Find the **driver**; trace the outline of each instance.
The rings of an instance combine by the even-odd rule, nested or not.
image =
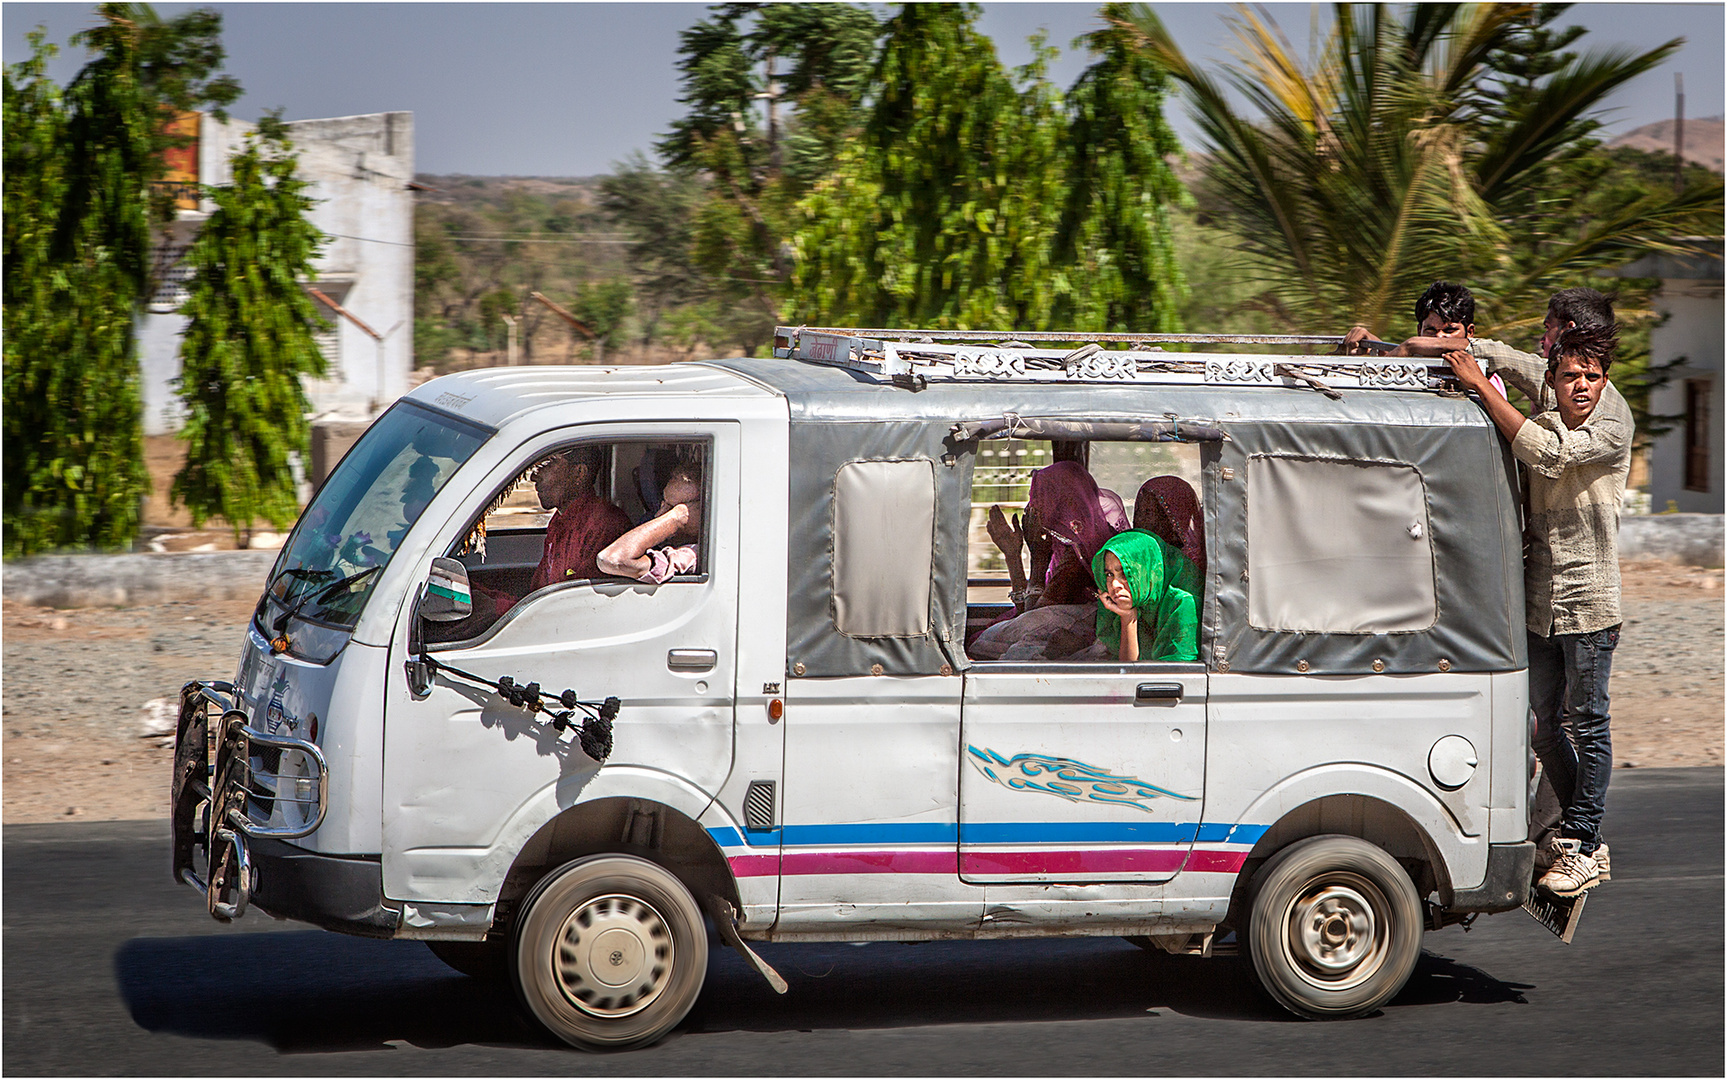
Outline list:
[[[622,509],[596,493],[595,484],[602,462],[602,449],[596,445],[584,445],[550,457],[534,471],[533,478],[541,507],[555,511],[548,523],[542,557],[529,583],[529,593],[562,580],[594,578],[598,573],[597,558],[601,551],[631,528],[629,518]]]

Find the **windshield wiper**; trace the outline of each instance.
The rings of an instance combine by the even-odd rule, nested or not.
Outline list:
[[[343,577],[322,588],[308,594],[300,599],[293,607],[286,610],[272,623],[272,630],[277,636],[271,646],[279,652],[287,651],[288,643],[284,633],[289,622],[314,600],[321,602],[333,597],[342,590],[379,571],[383,567],[374,565]],[[302,571],[296,568],[285,572],[315,580],[334,571]]]

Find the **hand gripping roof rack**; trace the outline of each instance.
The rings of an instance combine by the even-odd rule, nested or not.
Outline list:
[[[1344,339],[1331,335],[1259,335],[1050,332],[949,331],[780,326],[775,331],[774,356],[851,369],[914,389],[930,381],[1109,382],[1138,383],[1309,386],[1333,397],[1339,389],[1455,390],[1456,384],[1443,360],[1287,354],[1165,353],[1162,344],[1242,344],[1336,348]],[[1391,343],[1369,341],[1364,344],[1377,350],[1391,349]],[[1105,350],[1105,344],[1129,346],[1121,350]]]

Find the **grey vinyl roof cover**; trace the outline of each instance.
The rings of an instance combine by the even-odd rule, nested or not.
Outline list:
[[[1200,655],[1209,670],[1253,673],[1320,674],[1373,674],[1376,659],[1384,674],[1460,671],[1513,671],[1525,668],[1521,547],[1514,463],[1508,448],[1474,401],[1422,392],[1347,389],[1337,401],[1309,389],[1187,385],[933,382],[920,391],[899,388],[848,370],[782,359],[742,359],[711,362],[786,396],[789,410],[788,670],[809,676],[884,674],[938,674],[945,663],[963,669],[967,524],[976,442],[954,442],[952,424],[1015,413],[1108,421],[1178,417],[1221,427],[1229,441],[1202,443],[1208,565]],[[1247,620],[1246,467],[1252,454],[1405,463],[1420,472],[1429,502],[1438,615],[1431,627],[1411,632],[1354,634],[1256,630]],[[934,461],[938,496],[929,635],[923,638],[863,638],[842,636],[834,625],[831,593],[833,493],[836,472],[849,461],[919,459]]]

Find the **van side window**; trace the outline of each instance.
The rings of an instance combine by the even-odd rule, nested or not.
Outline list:
[[[1257,629],[1358,634],[1424,630],[1437,619],[1433,551],[1425,486],[1419,471],[1409,464],[1254,455],[1247,464],[1248,622]]]
[[[857,637],[923,637],[929,632],[936,498],[934,463],[928,459],[849,461],[837,471],[834,484],[833,521],[833,597],[835,626],[841,634]]]
[[[609,577],[598,564],[598,556],[609,546],[661,511],[663,491],[681,466],[699,476],[708,451],[706,441],[662,442],[574,443],[540,456],[507,483],[461,541],[448,554],[467,565],[475,603],[471,617],[426,628],[430,641],[457,641],[476,637],[531,596],[558,585]],[[692,556],[677,568],[680,574],[700,573],[698,548],[691,544]]]
[[[1079,661],[1115,659],[1098,639],[1099,611],[1091,557],[1114,536],[1134,528],[1160,537],[1172,559],[1193,563],[1183,582],[1193,590],[1193,608],[1201,607],[1205,558],[1204,510],[1200,500],[1200,449],[1197,443],[986,441],[980,447],[974,473],[968,551],[967,654],[974,660]]]

